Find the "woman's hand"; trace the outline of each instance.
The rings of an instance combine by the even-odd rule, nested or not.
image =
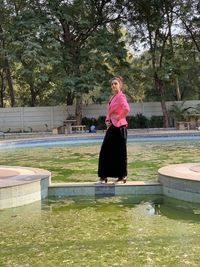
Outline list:
[[[107,130],[112,124],[112,123],[108,121],[106,122]]]

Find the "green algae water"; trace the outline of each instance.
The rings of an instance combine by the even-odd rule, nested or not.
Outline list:
[[[101,143],[94,143],[90,144],[88,140],[88,143],[80,145],[55,145],[43,147],[18,148],[6,149],[1,149],[0,165],[32,167],[46,169],[52,173],[52,181],[59,182],[95,182],[97,179],[97,175],[98,157]],[[132,181],[145,180],[153,180],[157,179],[157,170],[165,165],[192,162],[200,162],[199,152],[200,140],[184,139],[186,140],[178,140],[154,141],[128,142],[127,146],[128,154],[128,180]]]
[[[80,267],[85,266],[89,267],[100,266],[98,267],[119,266],[126,267],[151,266],[199,266],[200,254],[200,209],[199,205],[156,196],[123,196],[125,197],[83,198],[70,198],[50,199],[43,202],[12,209],[4,210],[0,212],[0,237],[0,266],[5,267],[44,267],[48,266],[55,267],[65,267],[63,266]]]

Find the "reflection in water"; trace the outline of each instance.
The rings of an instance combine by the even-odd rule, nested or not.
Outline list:
[[[4,210],[0,212],[0,233],[1,237],[0,246],[1,251],[0,262],[0,266],[18,266],[22,267],[29,266],[33,267],[44,266],[92,266],[177,266],[198,266],[199,260],[200,246],[199,205],[156,196],[122,196],[124,197],[70,198],[51,198],[44,201],[40,204],[39,202],[19,208]]]
[[[162,215],[174,220],[181,220],[195,222],[195,221],[199,222],[200,220],[200,204],[187,202],[179,200],[171,199],[173,198],[164,197],[163,200],[163,205],[161,205],[161,211]]]
[[[161,214],[160,211],[160,204],[157,204],[149,203],[146,209],[149,216],[150,215],[157,215]]]

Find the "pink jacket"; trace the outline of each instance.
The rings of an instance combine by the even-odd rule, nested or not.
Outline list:
[[[111,121],[114,126],[119,127],[123,125],[127,125],[126,115],[130,110],[130,108],[125,95],[120,91],[119,93],[118,93],[112,97],[111,98],[107,106],[107,109],[106,122]]]

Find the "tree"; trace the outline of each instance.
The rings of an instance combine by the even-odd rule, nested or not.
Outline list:
[[[4,83],[5,79],[7,80],[7,84],[9,89],[10,100],[12,108],[14,105],[15,107],[15,99],[13,83],[12,74],[11,68],[9,60],[9,47],[10,39],[9,30],[8,30],[11,23],[12,19],[6,5],[5,4],[3,0],[0,4],[1,13],[0,28],[0,49],[1,67],[1,74],[2,72],[1,79],[2,83],[1,92],[1,104],[3,107],[3,100],[5,84]]]
[[[129,7],[129,22],[132,27],[131,29],[132,31],[134,26],[135,37],[133,33],[133,39],[140,37],[142,42],[146,43],[149,48],[150,59],[151,63],[152,73],[152,77],[154,80],[156,90],[158,90],[160,97],[161,105],[163,113],[164,121],[164,127],[168,127],[169,121],[168,114],[165,102],[165,91],[163,79],[163,74],[162,72],[164,53],[167,39],[168,35],[164,28],[165,9],[162,0],[159,1],[153,0],[147,2],[143,0],[139,1],[135,0]]]
[[[88,80],[88,75],[84,77],[84,67],[83,63],[87,62],[87,56],[89,39],[93,37],[94,33],[98,32],[107,25],[108,26],[122,18],[125,7],[121,5],[121,1],[115,1],[111,2],[107,0],[95,1],[78,0],[68,1],[56,0],[58,1],[45,1],[47,2],[45,6],[43,6],[43,11],[49,19],[49,23],[57,26],[57,33],[55,30],[55,38],[59,41],[62,53],[62,62],[66,75],[70,79],[66,79],[66,84],[70,82],[70,88],[69,92],[70,96],[75,96],[76,100],[76,113],[77,123],[80,124],[82,115],[82,97],[84,92],[88,90],[87,85],[85,88],[85,79]]]
[[[180,24],[185,32],[185,37],[190,44],[191,44],[192,48],[199,52],[200,52],[200,24],[200,4],[199,0],[186,0],[182,1],[178,1],[177,6],[177,10],[175,11],[176,15],[181,22]]]
[[[186,44],[189,44],[191,40],[197,46],[198,31],[196,26],[190,24],[189,21],[197,21],[197,16],[193,16],[192,20],[189,19],[189,15],[193,11],[194,13],[196,1],[178,1],[160,0],[142,1],[137,0],[129,3],[128,10],[129,15],[128,24],[128,28],[132,38],[132,43],[135,43],[140,38],[141,43],[148,49],[149,61],[149,73],[154,81],[155,87],[160,97],[164,120],[164,126],[168,128],[168,114],[165,102],[168,94],[169,84],[172,88],[172,80],[176,90],[176,99],[180,100],[182,96],[181,93],[180,83],[179,79],[187,67],[186,60],[187,56],[184,56],[182,61],[177,52],[181,51],[180,47],[183,47],[183,38],[187,38]],[[188,39],[187,35],[181,30],[185,29],[191,33],[191,39]],[[178,30],[174,27],[178,25]]]
[[[21,88],[21,92],[18,92],[18,96],[22,99],[26,99],[26,103],[31,106],[36,106],[40,97],[45,95],[46,92],[52,88],[53,74],[53,66],[60,63],[58,59],[59,59],[59,50],[57,44],[52,36],[51,29],[47,23],[46,18],[40,17],[38,13],[29,6],[27,6],[26,9],[20,12],[20,17],[16,17],[14,21],[15,29],[13,29],[13,38],[12,49],[14,60],[16,63],[16,77]]]

